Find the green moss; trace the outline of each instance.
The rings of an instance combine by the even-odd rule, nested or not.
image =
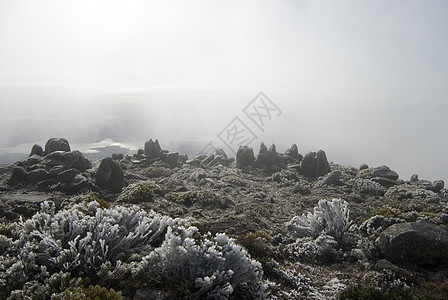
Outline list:
[[[396,208],[392,207],[388,205],[385,205],[378,208],[377,207],[376,213],[377,215],[381,215],[387,218],[400,218],[402,214],[400,210]]]

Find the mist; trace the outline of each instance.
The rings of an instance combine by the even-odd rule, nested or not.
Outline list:
[[[415,172],[424,180],[448,179],[448,141],[446,137],[448,100],[448,22],[444,15],[448,8],[447,1],[243,1],[47,1],[19,1],[0,1],[0,150],[11,153],[17,145],[40,142],[55,136],[65,137],[72,143],[94,143],[106,139],[141,147],[146,139],[158,138],[163,148],[193,155],[197,154],[211,141],[232,156],[232,151],[217,136],[236,116],[257,135],[250,145],[257,151],[260,143],[276,144],[278,151],[283,151],[295,142],[302,154],[324,148],[330,161],[357,167],[363,162],[375,167],[385,163],[407,180]],[[261,130],[242,111],[261,91],[279,108],[280,113],[272,116]]]

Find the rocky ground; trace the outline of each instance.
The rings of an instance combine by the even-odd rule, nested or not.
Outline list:
[[[198,279],[187,289],[183,287],[182,291],[161,283],[142,285],[136,284],[120,288],[102,281],[95,275],[81,285],[84,292],[92,286],[120,290],[114,296],[126,299],[174,299],[178,297],[193,299],[245,299],[256,298],[281,299],[446,299],[448,294],[447,266],[448,254],[448,191],[441,180],[433,182],[421,180],[415,174],[409,181],[400,179],[398,174],[386,166],[371,167],[364,165],[357,168],[328,163],[324,150],[302,156],[295,144],[283,154],[277,152],[273,144],[269,149],[262,143],[257,156],[250,147],[240,147],[236,159],[228,158],[220,148],[212,155],[192,158],[162,150],[157,140],[149,140],[143,149],[132,155],[115,154],[99,161],[90,161],[77,151],[73,151],[65,139],[55,138],[48,141],[44,149],[35,144],[28,159],[0,168],[0,259],[0,285],[19,275],[13,267],[21,264],[21,281],[0,296],[12,299],[28,288],[42,299],[51,297],[48,281],[52,273],[65,272],[74,277],[88,274],[81,272],[77,273],[65,265],[59,270],[53,265],[47,266],[45,276],[26,269],[22,252],[11,245],[20,245],[17,233],[24,229],[26,220],[34,220],[45,203],[54,203],[54,213],[93,200],[107,208],[137,206],[147,212],[152,211],[195,227],[202,236],[224,233],[242,247],[243,258],[248,253],[252,267],[260,263],[260,278],[252,281],[258,292],[240,292],[235,281],[230,280],[220,288],[223,292],[219,296],[198,287]],[[64,299],[67,288],[51,292],[54,299]],[[60,249],[71,248],[70,243],[61,241]],[[114,259],[112,263],[112,274],[118,267]],[[130,270],[135,262],[128,258]],[[200,280],[213,278],[207,275]],[[229,293],[228,282],[233,287]]]

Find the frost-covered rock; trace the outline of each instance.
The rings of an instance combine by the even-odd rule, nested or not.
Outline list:
[[[392,225],[382,232],[379,240],[379,244],[383,257],[394,263],[412,263],[424,265],[436,265],[447,262],[448,254],[448,231],[443,228],[431,223],[422,221],[418,222],[403,223]]]

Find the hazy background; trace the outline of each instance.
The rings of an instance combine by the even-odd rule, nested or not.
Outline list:
[[[29,152],[29,145],[56,136],[66,137],[72,145],[86,148],[105,139],[138,148],[149,138],[159,138],[163,148],[196,155],[211,139],[218,145],[217,134],[236,116],[244,117],[242,110],[261,90],[282,110],[282,115],[267,124],[264,133],[257,131],[258,138],[252,145],[258,152],[259,142],[275,143],[279,152],[296,142],[301,153],[324,148],[330,161],[356,166],[363,162],[373,166],[387,164],[406,180],[414,172],[426,179],[448,179],[447,130],[448,88],[448,1],[392,1],[278,1],[110,1],[0,1],[0,153]]]

